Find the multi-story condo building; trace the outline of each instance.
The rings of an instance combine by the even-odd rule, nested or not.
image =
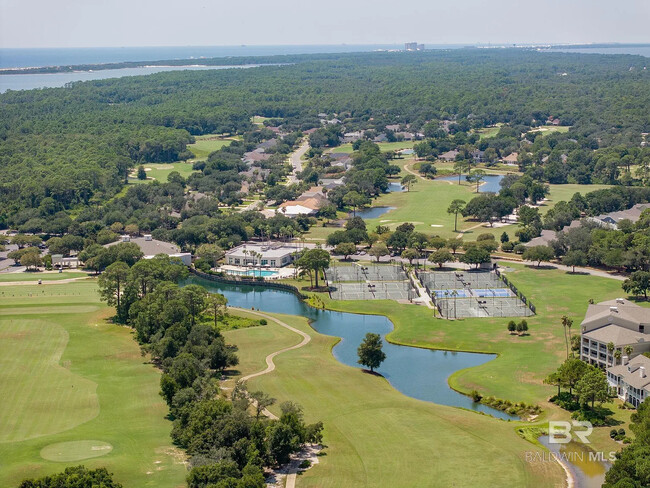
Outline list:
[[[589,305],[585,318],[581,324],[580,357],[583,361],[606,370],[609,384],[616,389],[617,396],[622,400],[637,406],[646,399],[649,393],[650,379],[646,374],[650,367],[650,359],[642,354],[650,352],[650,309],[641,307],[625,299],[617,299]]]

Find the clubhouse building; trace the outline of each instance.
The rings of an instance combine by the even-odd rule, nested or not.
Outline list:
[[[253,267],[258,266],[272,268],[278,268],[286,266],[293,262],[294,255],[298,250],[297,246],[283,243],[269,243],[265,244],[257,243],[245,243],[226,252],[225,257],[225,263],[232,266]]]

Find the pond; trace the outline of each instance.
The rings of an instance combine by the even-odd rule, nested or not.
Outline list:
[[[356,212],[356,216],[363,218],[364,220],[377,218],[385,214],[390,211],[395,209],[395,207],[385,206],[378,206],[374,207],[370,207],[366,209],[358,210]]]
[[[501,190],[500,183],[505,175],[501,174],[497,175],[486,175],[482,183],[479,187],[479,192],[484,193],[497,193]],[[451,181],[458,182],[458,175],[449,176],[436,178],[436,180],[447,181]],[[461,181],[465,181],[465,175],[461,176]]]
[[[576,484],[576,488],[600,488],[604,482],[606,473],[610,466],[610,464],[602,460],[595,459],[594,457],[597,453],[588,448],[585,444],[573,441],[566,444],[549,443],[549,436],[541,436],[538,440],[558,458],[564,461],[575,480]]]
[[[458,370],[481,365],[495,358],[495,355],[434,350],[390,344],[384,338],[393,328],[392,322],[386,316],[356,314],[316,309],[308,306],[292,293],[286,291],[269,288],[218,283],[193,276],[187,280],[186,284],[192,283],[201,285],[210,291],[225,294],[229,305],[246,309],[256,308],[262,311],[296,315],[308,318],[313,328],[320,333],[341,338],[340,342],[333,348],[333,356],[342,363],[354,367],[360,367],[357,363],[357,348],[367,332],[379,333],[384,339],[384,348],[387,358],[378,370],[397,390],[410,397],[439,404],[464,408],[488,414],[501,419],[518,419],[518,418],[479,403],[474,403],[472,399],[451,389],[448,383],[449,376]]]
[[[391,193],[392,192],[403,192],[405,191],[405,187],[400,184],[402,183],[396,182],[389,182],[387,192]]]

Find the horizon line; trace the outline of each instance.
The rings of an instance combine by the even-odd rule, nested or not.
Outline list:
[[[22,50],[37,49],[119,49],[142,48],[236,48],[259,47],[320,47],[361,46],[399,46],[409,42],[433,46],[495,46],[518,47],[563,46],[650,46],[650,41],[642,42],[604,41],[576,42],[518,42],[514,41],[494,42],[469,42],[441,43],[414,41],[405,41],[400,43],[390,42],[360,43],[308,43],[286,44],[210,44],[162,45],[86,46],[33,46],[29,47],[5,46],[0,47],[0,51],[10,49]]]

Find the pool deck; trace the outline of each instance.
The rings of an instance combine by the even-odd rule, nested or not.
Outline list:
[[[296,270],[292,267],[276,268],[264,268],[263,266],[262,271],[269,271],[277,274],[270,276],[264,276],[265,279],[270,280],[289,278],[293,277]],[[230,265],[223,265],[216,270],[221,271],[233,275],[244,275],[250,271],[260,272],[260,267],[246,267]],[[256,274],[248,276],[258,276]]]

